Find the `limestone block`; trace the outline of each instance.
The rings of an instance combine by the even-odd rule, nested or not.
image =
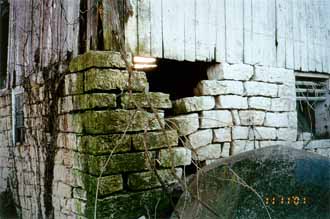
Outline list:
[[[199,127],[199,121],[197,112],[192,114],[190,114],[172,117],[167,119],[167,122],[169,126],[178,131],[180,137],[181,136],[188,135],[196,131]]]
[[[231,110],[232,118],[233,116],[233,121],[234,125],[238,126],[241,125],[239,114],[239,111],[237,110]]]
[[[248,104],[250,109],[256,109],[265,110],[269,111],[271,108],[271,104],[274,99],[263,97],[250,97],[248,100]]]
[[[82,200],[87,201],[87,191],[83,190],[85,189],[77,188],[73,188],[73,198],[77,199],[81,199]]]
[[[292,112],[289,112],[287,113],[288,119],[289,128],[297,129],[298,125],[298,116],[296,111]]]
[[[279,128],[277,131],[277,136],[278,140],[292,141],[296,141],[297,139],[297,129],[285,128]]]
[[[302,132],[304,133],[299,133],[298,140],[301,141],[308,141],[312,139],[313,135],[312,133],[308,132]]]
[[[213,134],[211,129],[206,129],[208,130],[201,130],[187,136],[187,139],[186,146],[190,146],[195,149],[200,147],[203,146],[210,144],[212,142]]]
[[[85,201],[77,199],[70,199],[71,203],[69,204],[65,204],[67,205],[63,208],[67,207],[69,211],[73,212],[73,213],[81,215],[85,215],[85,214],[87,210],[87,203]],[[62,210],[63,212],[63,209]]]
[[[63,114],[65,115],[61,115],[57,118],[59,118],[59,131],[63,132],[80,133],[82,132],[83,128],[81,119],[80,115],[76,114]]]
[[[106,135],[99,135],[95,136],[89,135],[78,137],[77,142],[78,140],[78,146],[77,150],[84,153],[96,155],[107,154],[122,152],[126,152],[130,150],[131,148],[131,136],[127,134],[126,135],[122,134],[110,134]]]
[[[119,90],[129,90],[129,75],[127,71],[123,71],[111,69],[89,69],[85,74],[85,91],[92,91],[96,90],[97,91],[102,90],[106,91]],[[148,90],[148,83],[145,72],[133,72],[131,80],[131,87],[132,91],[142,92]]]
[[[69,74],[65,75],[64,82],[64,95],[71,95],[82,94],[84,91],[84,84],[83,73],[76,73],[72,74]]]
[[[149,172],[133,173],[128,175],[128,188],[132,190],[142,190],[149,189],[157,187],[162,186],[162,185],[154,171],[147,171]],[[182,175],[182,171],[183,172],[181,168],[176,168],[174,174],[170,169],[156,170],[158,175],[165,184],[168,185],[176,183],[178,181],[177,178],[181,179]]]
[[[295,99],[296,97],[296,89],[294,84],[292,85],[282,84],[284,85],[278,85],[279,92],[278,95],[279,97],[284,98],[286,97],[287,98]]]
[[[157,211],[157,217],[160,213],[172,208],[167,194],[163,190],[162,188],[157,188],[157,189],[135,192],[126,193],[122,194],[118,194],[98,200],[98,218],[111,218],[135,219],[142,215],[146,215],[152,209]],[[93,218],[93,213],[94,208],[90,208],[90,210],[88,218]],[[155,205],[157,207],[155,210]]]
[[[140,171],[145,170],[151,166],[148,159],[144,152],[137,152],[135,153],[117,154],[113,154],[109,160],[109,155],[96,156],[92,155],[84,154],[80,154],[76,153],[74,160],[74,169],[96,176],[100,174],[101,170],[104,169],[104,175],[135,171]],[[149,151],[148,156],[151,160],[151,162],[154,162],[155,153]]]
[[[229,142],[232,140],[231,132],[231,128],[221,128],[217,129],[213,129],[213,141],[214,143]]]
[[[67,96],[59,100],[59,113],[67,113],[73,111],[92,109],[99,108],[115,108],[117,104],[116,103],[116,95],[114,94],[101,93],[98,93],[94,94],[87,94],[71,96]]]
[[[279,145],[284,145],[288,144],[284,141],[278,141],[270,140],[266,140],[264,141],[259,141],[259,145],[261,148],[270,146]]]
[[[278,68],[259,66],[255,66],[255,71],[254,75],[253,80],[258,81],[276,83],[287,83],[294,84],[295,79],[293,70],[290,70],[282,68]]]
[[[289,126],[288,113],[272,113],[268,112],[266,113],[265,126],[276,127],[287,127]]]
[[[284,97],[280,98],[276,98],[272,99],[271,106],[271,111],[278,112],[282,112],[295,111],[296,107],[296,100],[292,98],[289,98]]]
[[[247,99],[248,98],[235,95],[223,95],[215,97],[216,103],[216,108],[219,109],[247,109],[248,107]]]
[[[176,148],[168,149],[164,149],[160,150],[159,155],[159,161],[161,166],[166,167],[171,167],[172,165],[172,159],[173,161],[173,165],[175,166],[179,166],[190,165],[191,163],[191,156],[192,158],[191,152],[189,149],[182,147],[178,147]]]
[[[328,148],[317,148],[315,152],[320,155],[325,156],[330,158],[330,149]]]
[[[123,189],[123,180],[122,175],[109,175],[111,176],[106,176],[99,178],[99,189],[98,191],[100,196],[105,196],[111,194],[115,192],[120,191]],[[95,194],[97,185],[97,177],[86,175],[85,176],[85,181],[87,188],[85,188],[88,192],[90,194]]]
[[[57,147],[60,148],[64,148],[73,150],[77,150],[77,143],[76,134],[72,133],[58,133],[57,136]]]
[[[127,131],[144,131],[145,129],[150,130],[156,130],[161,129],[161,125],[157,120],[155,114],[144,111],[134,110],[125,110],[117,109],[119,110],[107,111],[88,111],[78,115],[80,115],[85,132],[89,134],[98,134],[115,133]],[[157,113],[160,119],[162,124],[164,125],[164,113]]]
[[[201,114],[200,123],[200,127],[203,128],[214,128],[225,127],[229,127],[233,125],[233,120],[230,111],[226,110],[213,110],[211,111],[203,111]]]
[[[229,94],[239,95],[243,95],[244,90],[243,85],[243,83],[238,81],[224,81],[206,80],[202,80],[197,86],[197,95],[212,95],[210,96]]]
[[[302,141],[292,141],[294,142],[289,142],[288,141],[287,146],[292,147],[298,149],[303,149],[304,147],[304,142]]]
[[[170,95],[168,94],[157,92],[148,92],[146,93],[134,93],[130,96],[128,93],[124,93],[121,97],[121,106],[125,109],[133,109],[138,107],[145,108],[152,108],[150,107],[157,109],[167,109],[172,108],[172,104],[170,100]]]
[[[248,81],[244,83],[246,94],[248,96],[258,96],[273,97],[277,97],[278,93],[278,86],[279,85],[266,83],[262,82]]]
[[[70,72],[76,72],[88,69],[93,67],[106,68],[126,68],[126,65],[119,52],[107,51],[90,51],[78,56],[71,61],[69,67]],[[129,58],[128,56],[128,60],[132,60]]]
[[[174,101],[173,108],[175,113],[177,114],[193,112],[205,110],[209,110],[214,108],[215,104],[215,102],[214,97],[208,96],[201,96],[199,97],[188,97],[184,98]]]
[[[239,111],[239,114],[241,125],[263,125],[265,118],[266,113],[262,111],[250,110],[242,110],[244,111]]]
[[[56,185],[57,183],[56,188],[57,189],[53,191],[57,191],[58,196],[70,198],[72,197],[72,187],[68,185],[61,182],[57,182]]]
[[[211,80],[225,80],[229,79],[236,80],[246,81],[250,80],[254,72],[253,67],[249,65],[243,64],[234,64],[223,63],[219,64],[216,64],[210,67],[207,71],[208,79]]]
[[[253,150],[259,147],[259,143],[256,141],[238,140],[232,142],[231,154],[236,154],[241,153],[247,151]]]
[[[221,154],[221,144],[209,144],[211,145],[204,146],[197,149],[192,153],[192,158],[195,160],[200,160],[200,161],[220,158]]]
[[[228,157],[230,155],[231,143],[225,143],[222,145],[221,152],[221,157]]]
[[[249,133],[249,138],[252,140],[276,140],[277,134],[277,132],[275,128],[265,127],[254,127]]]
[[[167,148],[171,146],[177,146],[178,144],[178,134],[176,130],[164,130],[166,131],[154,132],[150,132],[132,135],[132,145],[135,150],[145,151],[144,143],[146,139],[146,145],[149,151],[150,150],[162,148]]]
[[[251,132],[252,131],[250,127],[237,126],[233,126],[235,127],[232,127],[232,136],[233,140],[245,140],[249,138],[249,132]]]

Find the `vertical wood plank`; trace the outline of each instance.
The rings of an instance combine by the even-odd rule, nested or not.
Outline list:
[[[151,34],[150,33],[151,40],[150,38],[151,44],[151,56],[156,57],[162,58],[162,31],[162,16],[161,18],[162,12],[162,2],[159,0],[150,0],[150,22]]]
[[[144,56],[150,56],[151,52],[151,26],[150,5],[150,0],[138,0],[138,51],[139,55]]]
[[[320,18],[321,14],[321,0],[316,0],[315,3],[315,10],[314,8],[315,18],[315,38],[316,60],[316,71],[318,72],[322,72],[322,45],[321,43],[322,39],[321,32],[322,30]]]
[[[303,71],[307,71],[308,69],[308,65],[307,60],[308,62],[308,56],[307,51],[308,53],[307,40],[307,26],[306,7],[306,0],[301,0],[303,1],[299,1],[301,13],[300,16],[301,33],[300,38],[301,36],[301,70]]]
[[[216,28],[217,22],[217,16],[218,10],[217,12],[216,4],[218,0],[209,0],[209,4],[208,23],[208,29],[209,31],[207,35],[208,35],[208,42],[209,40],[208,49],[209,53],[208,58],[209,56],[208,60],[213,61],[217,60],[216,59],[216,37],[217,31],[216,33],[217,26]]]
[[[286,17],[288,12],[287,9],[286,0],[276,0],[276,44],[277,42],[276,51],[276,59],[277,65],[275,66],[283,68],[286,66],[286,50],[285,52],[286,46],[285,47],[286,39]]]
[[[243,18],[244,25],[243,23],[244,29],[244,36],[243,34],[244,42],[244,63],[250,64],[254,64],[254,59],[253,52],[254,48],[253,43],[253,16],[252,11],[253,13],[252,6],[253,8],[252,1],[253,0],[246,0],[242,3],[244,3],[243,8],[244,6],[244,20]]]
[[[226,0],[226,45],[226,58],[227,62],[232,63],[238,63],[243,61],[243,0]]]
[[[301,47],[301,25],[300,6],[299,0],[293,0],[293,38],[294,56],[294,69],[300,69],[301,65],[301,52],[302,54]]]
[[[184,6],[184,2],[175,0],[164,0],[163,3],[163,32],[164,54],[164,58],[179,60],[179,61],[184,59],[184,13],[182,13]]]
[[[137,0],[131,0],[130,3],[131,1],[133,11],[133,15],[129,17],[127,22],[125,26],[125,39],[126,49],[134,54],[137,54],[138,52],[138,15]]]
[[[215,6],[217,10],[216,24],[217,25],[216,30],[216,61],[219,62],[224,62],[226,57],[226,36],[225,13],[225,0],[217,0]]]
[[[184,6],[185,4],[184,11],[184,59],[188,61],[195,61],[196,57],[196,6],[196,0],[184,0]]]
[[[209,21],[209,9],[210,5],[209,4],[209,0],[196,0],[196,59],[200,61],[205,61],[209,60],[209,48],[211,43],[209,40],[209,32],[210,28]]]
[[[287,0],[287,4],[288,10],[286,16],[286,50],[286,68],[291,69],[295,68],[294,67],[294,57],[293,38],[293,1],[291,0]]]

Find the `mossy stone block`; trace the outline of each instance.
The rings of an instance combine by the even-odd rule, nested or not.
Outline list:
[[[168,109],[172,107],[172,104],[170,99],[169,94],[162,93],[158,92],[148,92],[146,93],[135,93],[131,95],[127,93],[124,94],[121,98],[121,106],[125,109],[133,109],[138,107],[145,108],[150,108],[152,107],[156,109]]]
[[[143,190],[158,187],[162,185],[154,171],[150,171],[146,172],[137,173],[129,174],[128,177],[128,187],[133,190]],[[173,174],[171,170],[172,169],[169,169],[157,170],[157,173],[162,181],[167,185],[172,184],[177,182],[177,177],[181,178],[182,174],[182,170],[181,168],[177,168]]]
[[[171,146],[175,146],[178,145],[178,135],[176,130],[165,130],[167,131],[153,132],[149,132],[145,134],[144,133],[132,135],[133,148],[136,150],[145,150],[145,145],[144,147],[145,140],[148,150],[151,150],[161,148],[167,148]]]
[[[110,135],[88,136],[81,136],[78,140],[79,144],[78,145],[78,150],[85,153],[89,154],[98,155],[114,153],[122,152],[126,152],[130,150],[131,148],[131,137],[130,135],[118,134],[108,134]]]
[[[145,129],[150,130],[156,130],[161,128],[161,127],[154,114],[145,111],[129,110],[114,110],[112,111],[94,111],[86,112],[82,114],[83,126],[86,133],[92,134],[96,134],[117,133],[128,131],[144,131]],[[164,113],[158,113],[158,115],[161,119],[161,122],[164,123]]]
[[[85,70],[93,67],[104,68],[118,68],[122,69],[127,67],[119,52],[109,51],[90,51],[78,56],[71,61],[69,67],[70,72],[77,72]],[[129,56],[128,58],[129,62],[131,59]]]
[[[83,180],[83,190],[87,191],[88,197],[95,196],[97,188],[98,179],[99,179],[98,197],[102,197],[107,196],[115,192],[121,191],[123,188],[123,180],[122,175],[114,175],[104,176],[99,178],[97,177],[99,176],[94,176],[84,173],[80,173],[81,176]]]
[[[101,90],[105,91],[120,90],[129,90],[129,87],[133,91],[141,92],[148,90],[149,86],[146,76],[145,72],[138,72],[134,71],[131,76],[131,85],[129,85],[129,75],[127,71],[124,71],[112,69],[91,69],[85,72],[85,91],[93,91],[97,90],[97,91]]]
[[[116,95],[114,94],[100,93],[96,93],[94,94],[87,94],[75,96],[73,98],[73,108],[76,110],[82,110],[98,108],[104,107],[115,108],[117,104],[116,103]]]
[[[137,171],[141,171],[145,170],[150,167],[147,157],[143,151],[138,153],[114,154],[110,158],[110,155],[96,156],[85,154],[76,154],[75,157],[74,168],[75,168],[83,172],[88,173],[95,176],[99,176],[103,168],[104,170],[103,175],[115,174],[124,172]],[[154,162],[155,153],[149,152],[149,156],[152,162]]]
[[[191,157],[191,152],[189,149],[182,147],[176,147],[178,148],[164,149],[160,150],[159,155],[159,159],[161,166],[166,167],[177,166],[190,165],[191,163],[192,155]]]
[[[157,218],[166,218],[163,214],[171,208],[169,197],[168,195],[164,193],[162,189],[155,189],[153,190],[124,194],[113,196],[98,200],[97,215],[98,218],[106,218],[111,219],[124,218],[131,219],[138,218],[143,215],[150,215],[154,216],[155,210],[155,206],[157,206],[156,210],[157,214]],[[88,209],[88,216],[92,217],[93,215],[94,208],[91,204]]]
[[[68,74],[64,76],[64,94],[65,96],[69,95],[73,95],[82,94],[84,91],[84,78],[83,73],[75,73],[73,74]]]

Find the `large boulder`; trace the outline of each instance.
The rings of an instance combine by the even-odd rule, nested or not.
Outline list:
[[[284,146],[273,146],[240,154],[212,164],[202,169],[198,177],[194,177],[188,187],[189,193],[185,192],[181,197],[172,216],[172,219],[178,218],[183,219],[238,218],[242,219],[257,218],[270,218],[274,219],[279,218],[317,218],[321,219],[330,218],[330,159],[325,157]]]

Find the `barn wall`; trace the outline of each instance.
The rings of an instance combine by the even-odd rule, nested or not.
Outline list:
[[[127,44],[135,54],[179,60],[196,61],[194,60],[209,61],[214,60],[218,62],[239,63],[277,67],[305,71],[330,72],[330,57],[328,51],[330,47],[330,22],[327,18],[330,12],[330,2],[325,0],[211,0],[187,0],[183,1],[169,0],[132,0],[135,15],[131,17],[126,27]]]

